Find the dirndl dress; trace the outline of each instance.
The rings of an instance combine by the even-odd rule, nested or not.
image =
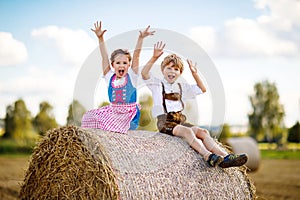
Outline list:
[[[93,128],[105,130],[113,132],[125,133],[129,130],[135,130],[138,126],[140,115],[140,105],[136,103],[137,98],[136,89],[133,85],[130,78],[129,74],[126,74],[124,84],[116,86],[113,84],[116,77],[115,73],[111,78],[109,82],[108,92],[108,96],[110,101],[110,105],[95,109],[90,110],[85,113],[82,119],[81,127],[86,128]]]

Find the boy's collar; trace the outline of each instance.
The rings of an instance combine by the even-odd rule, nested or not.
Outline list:
[[[169,83],[164,77],[162,81],[164,84],[172,85],[177,83],[177,79],[174,83]]]

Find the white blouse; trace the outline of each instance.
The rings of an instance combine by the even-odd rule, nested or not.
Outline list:
[[[128,69],[128,73],[133,86],[136,88],[137,87],[138,75],[139,74],[134,73],[134,72],[131,67]],[[111,78],[115,73],[114,71],[110,69],[106,75],[103,77],[105,78],[105,82],[106,82],[108,86],[109,84],[109,82]],[[120,79],[115,79],[114,85],[116,86],[123,85],[126,79],[125,80],[125,76]]]

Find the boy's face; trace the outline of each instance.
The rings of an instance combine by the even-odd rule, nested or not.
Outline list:
[[[179,78],[181,74],[180,70],[176,65],[175,67],[173,62],[171,62],[164,67],[162,72],[165,79],[168,83],[172,84]]]
[[[128,70],[128,69],[130,66],[130,62],[127,56],[122,54],[120,54],[116,56],[114,61],[113,61],[112,65],[115,71],[116,76],[117,78],[121,78],[125,76],[127,74]]]

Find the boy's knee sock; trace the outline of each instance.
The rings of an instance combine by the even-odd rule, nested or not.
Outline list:
[[[201,140],[194,138],[189,144],[192,148],[196,150],[197,152],[203,156],[206,161],[207,161],[209,156],[211,153],[212,152],[208,151],[204,144],[203,144]]]
[[[224,156],[228,154],[224,149],[220,147],[212,137],[209,136],[211,135],[206,135],[206,136],[203,140],[203,142],[206,148],[213,153],[217,154],[221,156]]]

